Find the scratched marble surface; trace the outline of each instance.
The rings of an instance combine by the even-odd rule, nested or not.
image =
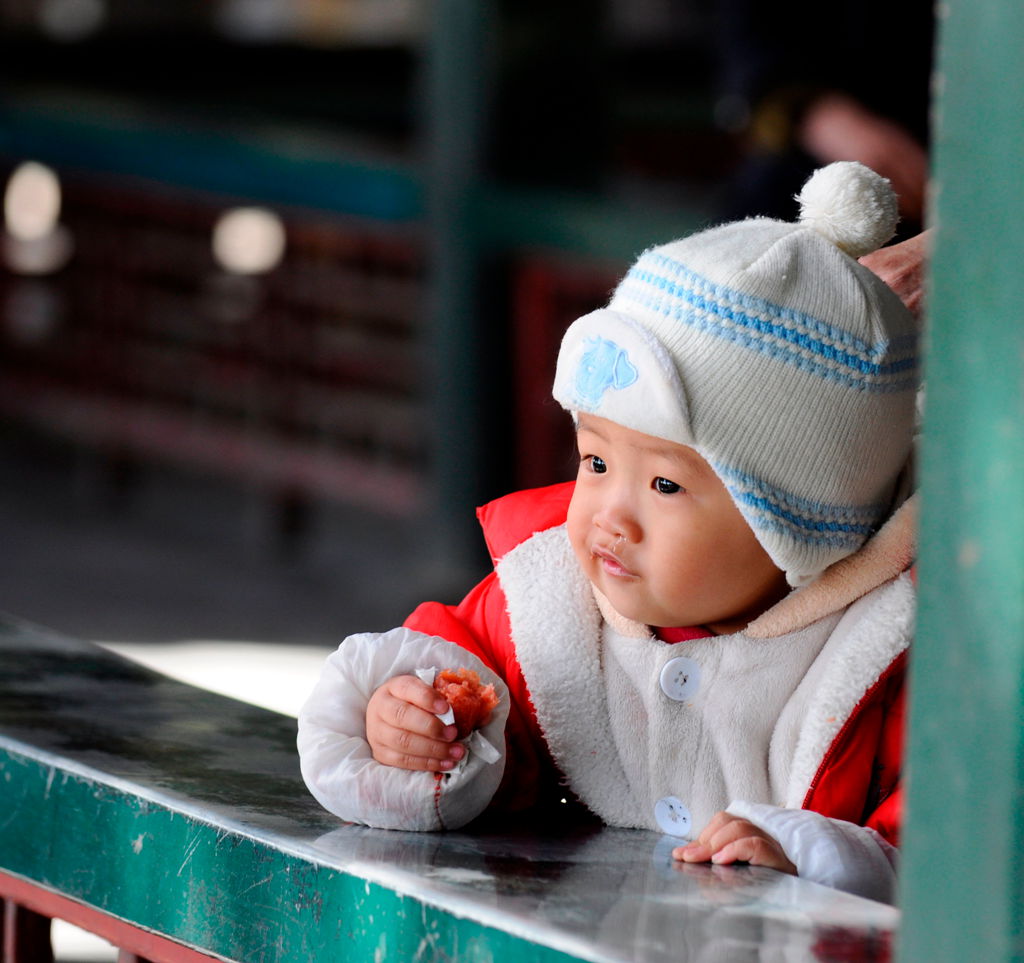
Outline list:
[[[308,795],[301,780],[294,744],[295,719],[180,683],[96,646],[0,617],[0,746],[115,788],[128,789],[160,805],[427,903],[586,960],[641,960],[890,959],[898,921],[897,910],[766,870],[748,867],[680,866],[670,859],[673,839],[639,831],[567,826],[541,833],[532,827],[490,823],[473,831],[439,834],[396,833],[340,824]]]

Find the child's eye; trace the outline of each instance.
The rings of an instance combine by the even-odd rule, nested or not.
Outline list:
[[[590,464],[590,470],[595,473],[605,473],[607,470],[607,465],[601,457],[595,455],[591,455],[585,460],[588,460]]]
[[[654,479],[653,486],[656,491],[663,494],[671,494],[681,491],[681,486],[674,482],[664,477],[658,477]]]

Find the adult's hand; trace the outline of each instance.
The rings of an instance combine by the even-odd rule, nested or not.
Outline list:
[[[903,242],[880,249],[861,258],[860,263],[878,275],[901,299],[915,317],[920,318],[923,307],[924,284],[927,268],[931,230],[927,230]]]

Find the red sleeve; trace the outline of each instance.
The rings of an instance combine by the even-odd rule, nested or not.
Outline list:
[[[887,711],[876,763],[876,782],[878,787],[875,799],[868,801],[875,806],[868,814],[864,824],[876,830],[893,845],[899,846],[902,815],[902,794],[901,777],[904,743],[905,713],[905,687],[902,672]]]
[[[903,739],[905,656],[901,656],[889,667],[857,708],[855,724],[853,719],[832,747],[802,806],[833,818],[842,819],[875,829],[893,845],[898,845],[901,810],[901,780]]]
[[[492,573],[469,593],[457,607],[434,602],[423,603],[404,621],[406,627],[453,642],[475,655],[504,680],[509,689],[511,706],[506,729],[506,765],[504,777],[491,806],[508,810],[520,810],[534,806],[542,796],[548,796],[558,785],[559,777],[540,731],[526,684],[511,641],[505,598],[496,575]]]
[[[900,830],[902,818],[902,786],[897,786],[893,791],[875,810],[865,824],[869,827],[874,829],[890,843],[895,846],[899,846],[900,840]]]

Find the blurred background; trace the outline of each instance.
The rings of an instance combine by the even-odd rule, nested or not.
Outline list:
[[[351,631],[395,625],[424,596],[457,599],[487,565],[472,510],[508,489],[569,478],[572,442],[547,395],[558,337],[574,316],[601,303],[629,259],[646,244],[690,230],[713,211],[712,199],[736,156],[733,139],[716,126],[704,14],[691,4],[538,4],[479,5],[411,0],[233,0],[140,4],[108,0],[1,0],[0,13],[0,180],[5,196],[0,282],[1,609],[76,635],[118,643],[216,639],[329,646]]]
[[[931,43],[931,3],[836,3],[826,12],[806,0],[567,0],[563,3],[431,0],[0,0],[0,185],[4,201],[0,276],[0,610],[77,636],[127,646],[183,673],[200,666],[212,643],[231,660],[198,673],[228,687],[261,669],[278,687],[283,665],[314,664],[347,633],[393,626],[424,597],[455,601],[488,567],[472,509],[505,491],[572,477],[572,438],[548,392],[559,338],[574,317],[600,305],[638,251],[728,216],[796,216],[792,196],[814,165],[844,156],[862,158],[894,179],[904,200],[905,234],[919,229],[924,192]]]
[[[0,547],[0,611],[117,648],[182,678],[294,713],[327,651],[349,633],[392,627],[425,597],[455,602],[489,567],[472,510],[508,490],[563,480],[574,474],[572,435],[548,393],[560,335],[573,318],[604,303],[618,277],[641,250],[729,216],[797,214],[792,196],[815,164],[844,157],[863,159],[893,178],[905,202],[905,234],[920,227],[925,179],[931,34],[930,3],[757,4],[754,0],[479,0],[0,0]]]

